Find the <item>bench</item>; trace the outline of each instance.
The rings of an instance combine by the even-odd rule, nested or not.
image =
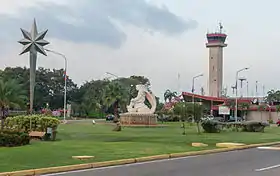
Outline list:
[[[32,131],[29,133],[29,135],[31,138],[40,139],[42,140],[46,133],[46,132]]]

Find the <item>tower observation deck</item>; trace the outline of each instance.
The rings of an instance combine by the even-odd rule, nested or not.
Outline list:
[[[219,26],[219,32],[211,33],[206,34],[207,40],[206,47],[209,48],[209,79],[209,96],[218,97],[220,98],[223,87],[223,47],[224,47],[228,46],[225,43],[227,36],[227,35],[222,32],[223,27],[220,23]]]

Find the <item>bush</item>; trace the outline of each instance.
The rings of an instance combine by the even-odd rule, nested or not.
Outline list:
[[[273,124],[275,122],[271,119],[270,119],[266,121],[270,124]]]
[[[233,131],[240,131],[240,129],[243,129],[244,124],[241,122],[226,122],[228,123],[223,123],[223,128],[230,129]]]
[[[8,117],[5,121],[5,127],[9,129],[15,129],[27,132],[30,131],[37,131],[46,132],[48,127],[55,129],[57,128],[60,123],[61,122],[57,119],[56,118],[42,115],[32,115],[30,116],[22,116]]]
[[[264,132],[264,128],[267,126],[269,126],[269,123],[265,122],[251,121],[246,121],[248,122],[243,122],[243,131],[250,132]]]
[[[26,145],[30,143],[30,138],[28,133],[24,132],[8,130],[4,130],[0,132],[0,146],[9,147],[19,146]]]
[[[235,131],[254,132],[264,132],[264,129],[265,127],[271,125],[267,122],[252,121],[238,122],[233,122],[223,123],[218,121],[212,120],[203,120],[201,124],[205,132],[210,133],[216,133],[220,132],[224,129],[231,129]]]
[[[203,121],[202,121],[201,125],[205,132],[208,133],[217,133],[221,132],[222,128],[222,123],[218,121],[212,120],[205,120]]]

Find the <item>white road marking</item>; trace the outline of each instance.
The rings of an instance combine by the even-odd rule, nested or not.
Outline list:
[[[280,150],[280,147],[257,147],[258,149],[271,150]]]
[[[254,170],[257,172],[264,171],[276,168],[280,167],[280,164],[272,166],[271,166],[259,169]]]
[[[199,155],[195,156],[191,156],[175,158],[159,160],[150,161],[144,162],[134,163],[122,165],[111,166],[105,167],[95,168],[82,170],[78,170],[74,171],[64,172],[49,174],[43,175],[46,176],[53,176],[69,174],[73,173],[77,173],[90,171],[101,170],[116,168],[128,167],[129,166],[134,166],[146,164],[153,163],[158,163],[170,161],[186,159],[193,158],[201,156],[202,155]]]

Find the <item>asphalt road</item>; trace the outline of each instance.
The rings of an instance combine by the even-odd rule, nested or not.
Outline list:
[[[212,154],[208,155],[174,159],[158,161],[143,163],[139,163],[121,166],[117,166],[104,168],[100,168],[88,170],[70,172],[68,173],[52,174],[47,176],[78,176],[76,175],[83,176],[280,176],[280,150],[262,150],[254,148],[240,151],[235,151],[224,153]]]

